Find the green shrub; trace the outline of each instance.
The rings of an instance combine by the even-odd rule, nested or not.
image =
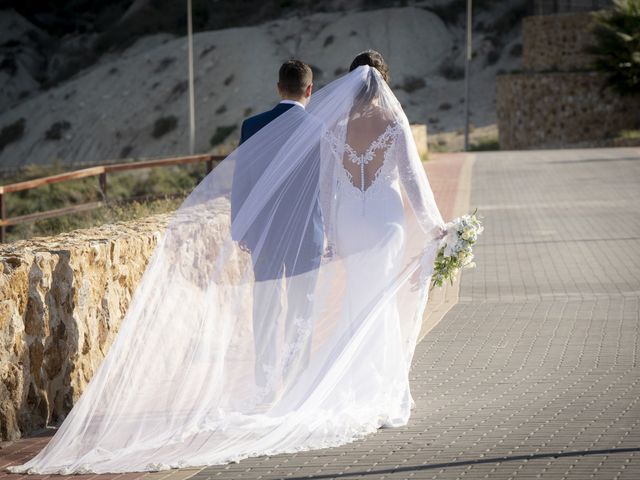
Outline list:
[[[77,229],[94,227],[107,224],[147,217],[152,215],[174,211],[180,204],[183,198],[169,198],[143,202],[134,201],[130,202],[116,202],[97,209],[29,223],[8,227],[7,236],[8,241],[14,241],[39,236],[55,235]]]
[[[432,153],[437,153],[446,152],[450,150],[450,148],[445,139],[441,138],[440,138],[436,141],[430,141],[429,144],[429,152]]]
[[[175,209],[184,197],[189,194],[205,175],[205,165],[201,164],[173,166],[122,172],[109,174],[107,178],[107,189],[109,204],[99,209],[8,227],[8,239],[13,240],[27,238],[38,235],[50,235],[79,228],[85,228],[118,221],[142,217]],[[95,201],[103,200],[97,177],[86,178],[53,184],[37,188],[9,194],[6,197],[8,214],[11,217]],[[55,174],[66,171],[61,162],[50,166],[31,166],[22,171],[20,175],[9,179],[5,183],[12,183]]]
[[[175,84],[170,93],[168,101],[176,99],[182,96],[188,89],[188,80],[183,80]]]
[[[209,46],[204,48],[201,53],[200,56],[200,58],[204,57],[206,55],[210,52],[217,48],[216,47],[215,45],[211,45]]]
[[[494,151],[500,149],[498,139],[494,137],[486,137],[481,139],[478,142],[470,144],[469,149],[471,151]]]
[[[25,123],[26,123],[24,118],[20,118],[20,119],[4,127],[0,131],[0,152],[8,145],[19,140],[23,137],[25,129]]]
[[[640,0],[614,0],[614,9],[594,14],[594,23],[592,28],[595,38],[595,44],[586,48],[588,52],[595,56],[594,67],[598,70],[607,74],[607,84],[615,91],[623,96],[640,95]]]
[[[237,125],[229,125],[227,126],[221,126],[217,127],[215,131],[210,140],[210,146],[214,147],[225,141],[228,137],[237,127]]]
[[[50,128],[45,132],[45,138],[48,140],[60,140],[62,137],[65,131],[70,130],[71,126],[70,122],[66,121],[60,121],[52,124]]]
[[[154,71],[154,73],[160,73],[167,69],[170,66],[176,61],[176,59],[172,57],[165,57],[159,63]]]
[[[133,146],[131,145],[125,145],[127,146],[123,147],[121,151],[119,156],[120,158],[124,158],[128,157],[133,150]]]
[[[154,124],[152,134],[153,138],[159,138],[165,135],[176,128],[178,121],[177,117],[170,115],[170,116],[158,118]]]
[[[441,64],[439,68],[439,73],[445,78],[449,80],[458,80],[464,78],[465,72],[463,67],[456,65],[452,59],[449,58],[444,60]]]
[[[424,79],[420,77],[409,76],[405,78],[403,84],[400,85],[399,88],[409,93],[410,93],[423,88],[427,85]]]
[[[619,133],[618,137],[620,138],[627,139],[640,139],[640,130],[623,130]]]

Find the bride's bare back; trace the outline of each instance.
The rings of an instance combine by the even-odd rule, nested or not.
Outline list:
[[[367,190],[375,180],[383,165],[386,151],[394,141],[393,128],[396,122],[385,111],[374,106],[370,106],[350,118],[347,128],[343,165],[354,187],[362,191]]]

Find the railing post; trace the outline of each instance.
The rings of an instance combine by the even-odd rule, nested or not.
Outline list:
[[[0,192],[0,219],[4,222],[7,218],[5,201],[4,194]],[[3,223],[0,227],[0,243],[4,243],[6,240],[6,227]]]
[[[99,175],[99,183],[103,198],[105,202],[107,198],[107,174],[108,173],[104,172]]]
[[[206,174],[209,174],[213,169],[213,160],[211,157],[206,163]]]

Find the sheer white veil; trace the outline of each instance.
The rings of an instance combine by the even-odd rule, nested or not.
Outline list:
[[[45,449],[27,463],[10,469],[14,472],[43,473],[128,472],[225,463],[251,456],[298,451],[348,443],[384,425],[406,424],[412,402],[408,388],[408,373],[426,302],[429,281],[443,223],[418,154],[406,116],[391,90],[375,68],[361,66],[314,93],[306,110],[294,106],[242,144],[204,178],[173,215],[152,256],[115,339],[99,369]],[[365,209],[385,210],[370,199],[383,188],[395,185],[401,193],[400,220],[370,225],[380,236],[344,227],[344,199]],[[348,151],[365,151],[360,165]]]

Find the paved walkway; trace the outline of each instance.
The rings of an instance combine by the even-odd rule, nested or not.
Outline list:
[[[460,300],[417,347],[412,373],[412,391],[417,402],[409,426],[384,430],[341,448],[244,460],[234,465],[148,474],[146,478],[238,479],[242,478],[453,479],[640,479],[640,371],[637,366],[640,346],[640,149],[478,153],[473,172],[471,204],[485,217],[486,232],[476,250],[478,269],[462,276]],[[130,480],[135,474],[117,477]]]

